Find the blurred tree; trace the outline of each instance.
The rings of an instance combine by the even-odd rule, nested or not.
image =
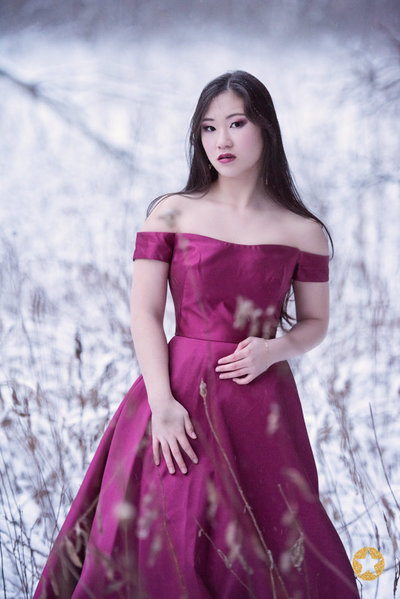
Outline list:
[[[245,3],[241,0],[223,0],[219,2],[212,0],[133,0],[70,0],[66,2],[50,0],[3,0],[0,4],[0,26],[3,30],[10,29],[21,29],[27,26],[36,25],[40,27],[67,27],[88,37],[99,34],[114,28],[131,29],[136,31],[143,30],[155,32],[190,24],[219,25],[243,31],[243,27],[251,27],[254,32],[272,34],[276,31],[293,31],[306,33],[315,27],[341,35],[355,34],[369,36],[382,26],[390,26],[396,28],[400,22],[400,3],[396,0],[297,0],[254,0]]]

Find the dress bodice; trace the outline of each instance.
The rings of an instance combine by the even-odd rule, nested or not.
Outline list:
[[[190,233],[138,232],[133,260],[144,258],[169,262],[169,283],[174,303],[176,320],[176,335],[201,339],[238,342],[250,335],[268,338],[275,336],[276,330],[284,299],[290,287],[292,280],[318,282],[327,281],[329,257],[302,251],[295,247],[276,244],[245,245],[228,242],[206,236]]]

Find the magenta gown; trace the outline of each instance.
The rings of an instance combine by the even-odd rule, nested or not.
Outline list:
[[[33,599],[68,598],[85,599],[347,599],[359,597],[352,567],[341,541],[319,499],[316,468],[294,379],[286,362],[277,363],[249,384],[239,385],[230,380],[220,380],[214,369],[219,358],[233,352],[239,342],[250,335],[274,337],[283,300],[292,280],[321,282],[328,280],[328,258],[279,244],[247,245],[231,243],[197,234],[142,232],[137,235],[134,259],[154,259],[170,263],[169,282],[176,312],[176,334],[169,343],[170,384],[175,398],[187,408],[198,436],[191,443],[199,458],[197,466],[185,457],[189,472],[169,474],[164,461],[156,468],[152,455],[149,409],[144,382],[141,375],[132,386],[109,424],[52,550]]]

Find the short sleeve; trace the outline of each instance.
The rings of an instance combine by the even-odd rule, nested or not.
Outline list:
[[[137,232],[135,248],[133,256],[133,260],[144,258],[145,259],[152,259],[170,263],[173,253],[175,233],[157,232]]]
[[[329,255],[323,255],[307,252],[299,251],[298,259],[294,270],[293,279],[297,281],[306,282],[325,282],[329,280]]]

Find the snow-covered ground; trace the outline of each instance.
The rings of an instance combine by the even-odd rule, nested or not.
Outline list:
[[[385,557],[385,572],[374,582],[359,581],[362,597],[384,599],[394,596],[395,566],[399,567],[400,428],[399,407],[400,374],[399,253],[399,125],[395,118],[398,59],[395,47],[381,37],[367,47],[358,41],[339,42],[328,36],[283,45],[279,40],[255,39],[192,31],[170,37],[159,35],[138,41],[111,35],[90,43],[76,37],[64,38],[31,29],[0,39],[0,67],[8,75],[0,77],[0,301],[0,439],[1,471],[0,568],[4,582],[0,586],[8,598],[30,597],[57,528],[63,520],[105,426],[138,372],[129,333],[129,293],[131,262],[135,233],[143,221],[147,204],[159,194],[181,188],[186,177],[185,139],[190,117],[202,86],[223,71],[239,68],[250,71],[264,81],[274,98],[291,167],[304,199],[329,224],[337,250],[332,265],[332,317],[329,335],[321,347],[294,363],[310,436],[318,465],[322,499],[343,540],[349,557],[365,545],[378,548]],[[171,305],[165,321],[169,336],[173,331]]]

